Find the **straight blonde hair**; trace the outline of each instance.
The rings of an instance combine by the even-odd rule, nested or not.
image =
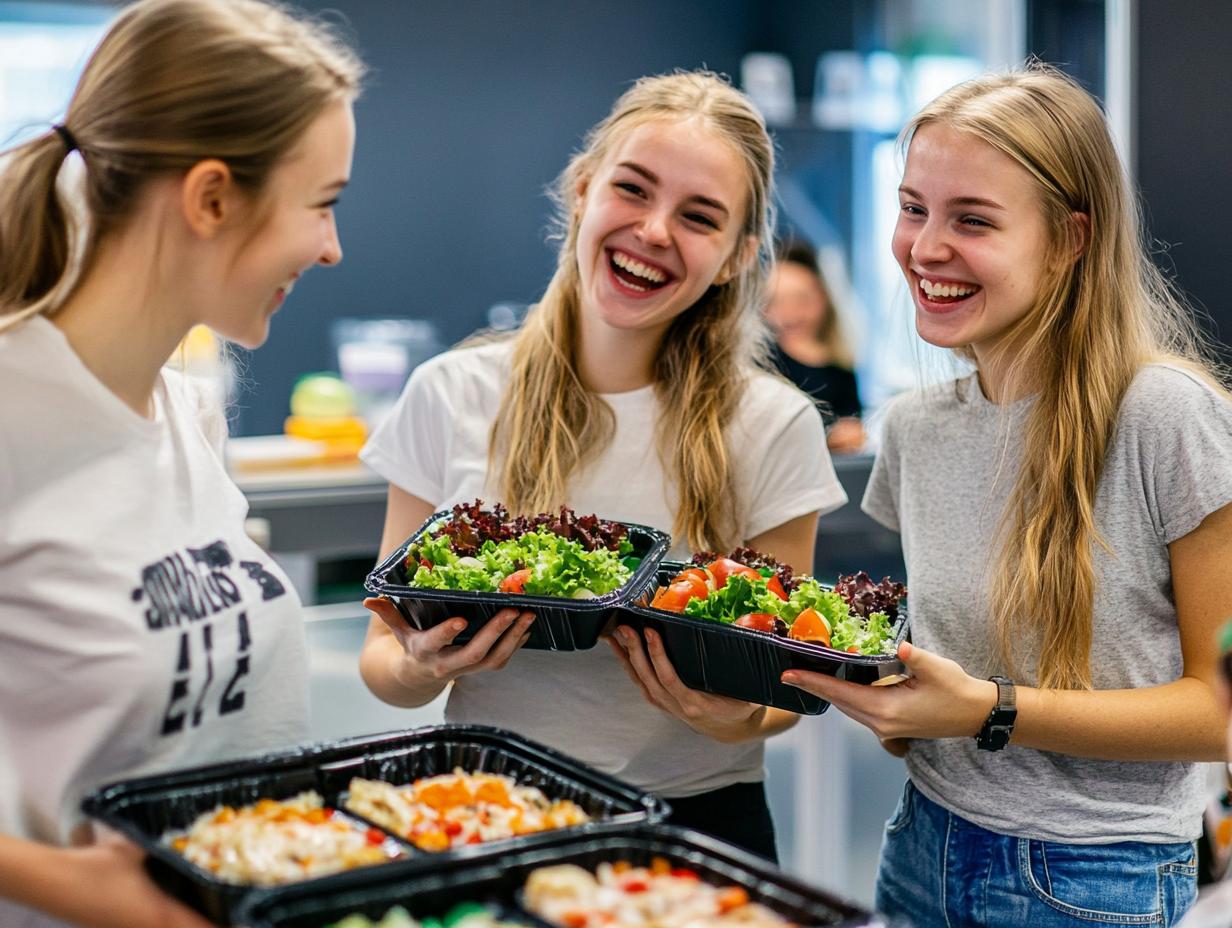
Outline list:
[[[1049,235],[1048,275],[1031,310],[999,341],[1005,348],[994,363],[1007,371],[1008,396],[1036,394],[1025,424],[1020,468],[1001,519],[1001,546],[992,570],[991,606],[998,657],[1014,673],[1019,652],[1037,646],[1036,683],[1044,688],[1089,689],[1092,685],[1090,659],[1096,586],[1093,545],[1108,546],[1095,525],[1095,496],[1126,391],[1142,366],[1159,361],[1185,365],[1219,387],[1191,313],[1152,263],[1143,238],[1139,209],[1099,106],[1087,92],[1058,70],[1036,63],[1020,71],[977,78],[944,92],[911,120],[901,136],[904,148],[921,128],[936,124],[976,137],[1013,159],[1033,177]],[[958,353],[973,362],[974,354],[966,348]],[[1086,232],[1076,214],[1088,217]]]
[[[610,114],[589,132],[583,146],[557,180],[554,192],[561,240],[556,270],[543,296],[514,340],[510,382],[491,432],[489,463],[508,507],[516,511],[545,511],[565,501],[570,479],[610,443],[615,419],[609,405],[583,385],[577,366],[580,301],[576,245],[580,215],[577,192],[630,130],[651,122],[696,120],[740,155],[746,169],[749,196],[740,239],[756,241],[756,254],[726,283],[711,286],[699,301],[675,319],[666,333],[654,367],[654,383],[661,410],[655,439],[669,478],[676,483],[680,500],[672,532],[695,549],[727,549],[739,542],[730,453],[723,427],[733,415],[744,381],[764,362],[768,335],[759,310],[772,257],[774,154],[763,120],[747,98],[713,73],[698,70],[641,79],[617,100]]]
[[[272,169],[330,103],[355,99],[364,69],[356,54],[325,25],[298,17],[278,6],[258,0],[141,0],[123,9],[88,61],[69,104],[63,127],[83,157],[86,230],[79,236],[72,211],[61,201],[55,184],[69,147],[57,128],[5,152],[9,159],[0,176],[0,332],[37,313],[53,313],[72,289],[102,239],[125,222],[148,180],[185,171],[207,157],[224,160],[239,185],[257,198]]]

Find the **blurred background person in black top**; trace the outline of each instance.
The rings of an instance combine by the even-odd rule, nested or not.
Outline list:
[[[788,240],[779,246],[775,268],[770,278],[765,316],[775,336],[772,358],[778,370],[819,403],[827,433],[827,443],[831,451],[845,454],[859,451],[865,443],[865,433],[860,419],[861,408],[851,350],[846,341],[830,293],[819,267],[815,250],[805,242]]]

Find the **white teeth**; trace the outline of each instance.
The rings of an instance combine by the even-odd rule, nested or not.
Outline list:
[[[938,297],[949,298],[969,296],[977,291],[979,287],[967,287],[951,284],[935,284],[924,278],[920,278],[920,287],[929,297]]]
[[[649,267],[641,262],[620,252],[613,252],[613,263],[632,274],[643,278],[653,283],[663,283],[666,279],[666,275],[657,269]]]

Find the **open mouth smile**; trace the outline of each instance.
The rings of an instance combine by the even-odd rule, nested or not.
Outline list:
[[[928,307],[934,307],[938,309],[955,307],[981,291],[983,287],[968,282],[940,279],[929,279],[915,273],[917,295],[921,303]]]
[[[609,248],[607,254],[609,271],[618,288],[623,292],[633,295],[644,295],[663,288],[675,279],[674,275],[664,268],[621,250]]]

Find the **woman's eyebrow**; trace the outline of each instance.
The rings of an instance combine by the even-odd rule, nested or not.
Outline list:
[[[996,201],[982,197],[964,196],[950,199],[947,203],[952,206],[979,206],[1004,211],[1006,208]],[[907,185],[900,185],[899,192],[913,199],[923,199],[920,193]]]
[[[656,186],[659,182],[659,177],[647,168],[635,162],[626,161],[618,163],[618,166],[628,169],[638,174]],[[699,204],[717,210],[727,215],[731,212],[721,201],[699,194],[695,194],[688,198],[688,202],[695,202]]]

